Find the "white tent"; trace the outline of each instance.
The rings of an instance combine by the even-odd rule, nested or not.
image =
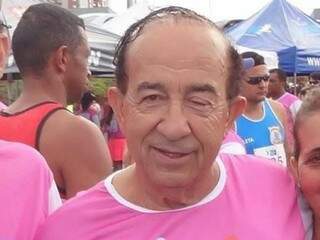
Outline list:
[[[265,51],[256,49],[249,48],[238,45],[235,46],[238,52],[241,53],[249,51],[252,51],[257,53],[264,57],[265,62],[267,65],[267,66],[269,69],[278,68],[278,57],[276,52],[269,51]]]

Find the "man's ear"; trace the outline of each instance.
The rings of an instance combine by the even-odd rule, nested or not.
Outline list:
[[[245,97],[239,96],[238,95],[235,99],[231,100],[229,107],[229,113],[227,122],[226,127],[228,129],[232,128],[234,124],[235,119],[243,113],[246,106],[247,101],[246,101]]]
[[[58,72],[66,72],[68,63],[69,63],[70,59],[70,53],[68,49],[68,47],[63,45],[64,46],[61,46],[51,54],[51,60],[55,68]]]
[[[119,88],[115,87],[110,87],[108,90],[108,102],[112,108],[119,124],[122,130],[124,130],[124,110],[123,108],[124,96],[121,92]]]
[[[1,78],[3,73],[5,69],[6,64],[8,55],[9,55],[10,47],[10,41],[7,35],[3,33],[0,33],[0,78]]]
[[[299,168],[298,159],[296,159],[292,156],[293,157],[290,157],[288,164],[288,166],[287,166],[289,170],[292,174],[294,178],[297,185],[298,186],[300,187],[300,181],[299,172]]]

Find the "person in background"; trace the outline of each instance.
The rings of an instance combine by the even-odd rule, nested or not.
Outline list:
[[[108,98],[106,95],[103,110],[103,117],[101,121],[101,129],[105,137],[106,142],[109,148],[111,156],[113,163],[113,171],[116,171],[122,169],[125,165],[124,166],[124,161],[126,149],[126,142],[125,137],[122,132],[119,125],[114,113],[111,107],[108,102]]]
[[[311,73],[309,77],[309,81],[310,85],[319,85],[320,83],[320,72],[315,72]]]
[[[50,4],[43,3],[30,6],[23,14],[13,34],[12,44],[14,57],[23,79],[23,88],[22,93],[18,99],[6,109],[0,113],[0,139],[24,143],[37,149],[45,158],[54,175],[61,196],[66,199],[70,198],[80,191],[88,189],[112,172],[109,152],[105,145],[103,136],[99,128],[89,121],[73,114],[64,108],[69,104],[79,102],[83,94],[87,89],[87,84],[89,72],[88,67],[88,59],[90,52],[84,28],[83,20],[63,8]]]
[[[107,91],[104,97],[104,101],[102,105],[102,117],[100,122],[101,130],[102,131],[105,138],[106,143],[108,143],[108,128],[110,124],[113,114],[112,108],[111,107],[108,102]]]
[[[100,121],[101,109],[100,105],[96,102],[96,97],[92,92],[88,91],[84,93],[81,100],[81,109],[79,115],[89,120],[94,123],[100,128]]]
[[[105,239],[121,240],[162,239],[178,240],[185,239],[246,239],[299,240],[304,239],[306,231],[298,205],[294,182],[287,170],[271,162],[249,155],[218,154],[224,135],[245,106],[245,99],[239,96],[239,86],[242,76],[242,65],[240,56],[216,25],[209,20],[190,10],[178,7],[169,7],[155,11],[132,25],[125,33],[117,47],[115,59],[117,86],[109,89],[108,99],[127,138],[128,153],[135,163],[125,169],[116,172],[90,190],[75,197],[49,217],[45,224],[40,228],[36,240]]]
[[[247,153],[262,156],[270,159],[282,165],[287,166],[287,158],[291,153],[292,151],[286,143],[287,119],[286,112],[282,104],[266,98],[268,89],[269,73],[263,57],[255,52],[246,52],[241,54],[243,59],[249,58],[254,60],[254,66],[245,71],[245,76],[241,82],[240,95],[246,98],[247,102],[244,112],[235,120],[235,132],[244,140]]]
[[[272,69],[270,71],[269,70],[270,76],[268,88],[268,97],[269,97],[283,104],[288,111],[289,115],[292,120],[294,120],[302,102],[301,101],[298,97],[286,91],[286,79],[287,77],[285,72],[280,69]]]
[[[294,142],[293,131],[293,125],[295,117],[302,103],[300,99],[296,96],[286,91],[286,82],[287,76],[285,72],[280,69],[272,69],[269,71],[270,75],[268,89],[268,96],[272,99],[281,103],[285,108],[287,112],[286,117],[287,115],[287,141],[288,145],[293,146]]]
[[[29,146],[19,143],[9,142],[0,140],[0,204],[0,239],[8,239],[33,240],[39,226],[44,223],[47,217],[62,205],[58,190],[53,178],[53,176],[44,158],[34,149]]]
[[[123,163],[124,155],[126,148],[126,139],[120,127],[117,119],[112,109],[110,113],[111,114],[111,118],[107,128],[108,138],[108,144],[112,160],[113,160],[113,171],[115,171],[119,170],[123,168]]]
[[[301,101],[303,101],[308,92],[314,88],[318,86],[316,85],[309,85],[304,87],[300,90],[299,95],[299,97]]]
[[[2,102],[0,100],[0,111],[7,108],[7,105],[6,105]]]
[[[18,143],[14,143],[0,140],[0,219],[0,239],[8,239],[33,240],[37,229],[54,210],[61,206],[61,200],[51,172],[44,158],[35,150],[28,146]],[[7,26],[0,19],[0,79],[2,76],[9,51],[9,40]]]
[[[241,154],[246,154],[245,142],[243,140],[235,131],[234,128],[234,123],[226,133],[223,140],[219,153]],[[254,66],[254,61],[251,57],[246,59],[242,59],[242,63],[244,70],[248,70]]]
[[[313,212],[313,240],[317,240],[320,239],[320,191],[319,193],[320,185],[320,130],[319,126],[320,112],[320,86],[313,88],[308,92],[296,117],[294,128],[295,142],[295,158],[292,158],[291,162],[296,182],[310,206]]]
[[[5,70],[5,66],[7,59],[8,52],[10,47],[10,44],[8,38],[8,30],[9,26],[5,24],[4,23],[1,19],[0,22],[0,31],[1,29],[0,40],[0,75],[1,79]],[[8,107],[4,104],[4,103],[0,101],[0,111],[6,108]]]

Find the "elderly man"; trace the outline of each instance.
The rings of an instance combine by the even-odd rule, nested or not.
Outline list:
[[[176,7],[168,7],[152,13],[129,28],[118,46],[115,62],[116,66],[117,87],[110,89],[109,99],[127,139],[129,153],[135,164],[112,175],[92,189],[70,201],[50,218],[39,232],[38,239],[46,240],[83,239],[227,239],[304,239],[305,232],[297,202],[293,182],[285,170],[252,156],[217,155],[225,132],[241,112],[245,104],[244,98],[238,96],[242,67],[239,55],[213,23],[189,10]]]
[[[287,114],[287,126],[288,130],[287,134],[288,144],[292,146],[294,145],[293,129],[293,125],[295,118],[296,115],[302,103],[302,101],[296,96],[286,91],[286,82],[287,76],[285,72],[283,70],[275,68],[270,70],[270,75],[268,89],[268,96],[274,100],[279,102],[285,107]]]

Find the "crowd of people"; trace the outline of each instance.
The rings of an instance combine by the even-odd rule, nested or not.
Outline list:
[[[113,168],[113,172],[122,169],[125,165],[124,159],[126,155],[126,140],[124,134],[123,134],[113,111],[110,105],[109,105],[107,96],[102,104],[102,108],[99,103],[96,96],[90,91],[85,92],[80,100],[80,104],[76,103],[73,107],[74,113],[83,117],[94,123],[99,127],[103,134],[105,138],[106,144],[109,149]]]
[[[279,69],[268,69],[263,57],[254,52],[238,53],[221,31],[213,22],[191,10],[179,7],[167,7],[154,11],[128,28],[117,46],[114,58],[116,86],[110,87],[106,95],[107,104],[100,107],[94,94],[89,91],[87,81],[90,74],[87,62],[90,53],[83,21],[65,9],[49,4],[35,4],[26,9],[12,36],[12,51],[24,82],[22,94],[15,102],[0,111],[0,198],[2,202],[0,209],[0,239],[38,240],[151,239],[217,239],[320,240],[320,167],[320,135],[317,124],[320,114],[320,87],[315,85],[306,91],[303,101],[286,90],[286,73]],[[0,62],[2,71],[10,45],[5,24],[0,24]],[[78,111],[74,114],[67,110],[66,105],[80,103]]]

